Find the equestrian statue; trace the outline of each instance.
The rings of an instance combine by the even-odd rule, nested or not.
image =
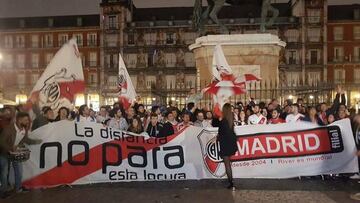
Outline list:
[[[271,0],[207,0],[208,5],[203,13],[202,8],[203,10],[202,4],[202,0],[195,0],[194,8],[193,13],[193,25],[197,32],[202,36],[206,34],[205,23],[210,19],[220,27],[220,33],[225,34],[229,34],[229,30],[218,18],[218,14],[222,7],[227,3],[231,5],[254,4],[261,6],[261,18],[260,31],[265,32],[267,27],[272,26],[275,20],[279,16],[279,11],[271,5]],[[271,18],[266,22],[269,11],[271,12]]]

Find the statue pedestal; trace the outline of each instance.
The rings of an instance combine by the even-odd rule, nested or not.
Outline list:
[[[280,40],[277,35],[267,34],[235,34],[233,35],[210,35],[197,38],[195,43],[189,46],[189,49],[194,52],[198,79],[197,84],[198,88],[203,88],[204,85],[209,84],[212,78],[212,66],[214,46],[217,44],[221,44],[225,56],[235,75],[249,73],[262,77],[262,84],[278,84],[278,70],[280,50],[285,47],[286,43]]]

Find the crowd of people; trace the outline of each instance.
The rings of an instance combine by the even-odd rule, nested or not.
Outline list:
[[[51,122],[56,122],[64,120],[70,120],[76,122],[94,122],[103,124],[105,126],[120,130],[127,131],[138,134],[145,134],[151,137],[163,137],[171,135],[189,126],[196,126],[205,128],[210,127],[217,127],[221,126],[221,120],[216,116],[212,110],[207,107],[202,107],[195,101],[189,100],[184,108],[179,108],[175,101],[171,101],[166,105],[152,106],[151,109],[146,109],[144,105],[136,102],[130,107],[126,109],[118,102],[111,106],[101,106],[98,112],[96,112],[85,104],[71,111],[67,107],[62,107],[56,112],[48,106],[44,107],[40,110],[34,110],[36,116],[33,121],[30,116],[21,105],[15,109],[8,107],[0,109],[0,176],[1,186],[0,191],[5,191],[8,184],[8,169],[11,164],[15,173],[15,191],[21,191],[21,172],[18,163],[9,163],[8,157],[8,153],[14,150],[25,143],[30,144],[37,144],[42,140],[34,140],[27,138],[28,133]],[[232,121],[235,126],[274,124],[300,122],[298,121],[310,122],[319,125],[327,125],[341,119],[350,118],[352,121],[356,144],[360,147],[360,115],[347,108],[344,91],[338,88],[335,98],[331,106],[325,103],[321,103],[316,105],[304,105],[304,101],[300,98],[295,102],[288,100],[281,105],[278,100],[274,99],[268,103],[262,102],[256,103],[254,99],[249,99],[248,103],[237,102],[230,105],[233,117]],[[15,144],[15,137],[22,133],[24,138],[19,144]]]

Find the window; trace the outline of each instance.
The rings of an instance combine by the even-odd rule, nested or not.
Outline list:
[[[286,77],[287,85],[290,86],[298,86],[299,82],[300,82],[300,78],[301,72],[286,72]]]
[[[319,57],[320,59],[319,54],[320,52],[317,50],[310,50],[310,64],[319,64]]]
[[[190,44],[194,43],[197,35],[195,34],[197,33],[191,32],[185,32],[184,36],[185,44]]]
[[[7,48],[13,48],[13,37],[10,35],[6,35],[4,38],[4,47]]]
[[[191,52],[186,52],[185,55],[185,66],[188,67],[195,67],[195,58],[193,53]]]
[[[89,74],[88,83],[91,84],[96,84],[97,82],[97,78],[95,73],[91,73]]]
[[[3,61],[4,63],[4,67],[7,68],[13,68],[13,56],[9,54],[8,54],[4,56],[4,61]]]
[[[334,40],[336,41],[343,40],[343,27],[334,27]]]
[[[16,58],[18,68],[25,68],[25,55],[23,54],[19,54],[18,56],[17,54],[17,60]]]
[[[25,75],[23,74],[17,74],[17,82],[20,87],[26,86],[25,85]]]
[[[90,46],[95,46],[97,45],[96,41],[97,43],[97,33],[89,33],[87,36],[87,45]]]
[[[82,19],[83,18],[79,17],[77,19],[77,26],[82,26]]]
[[[31,81],[32,85],[35,85],[39,78],[39,75],[37,74],[32,74],[31,77]]]
[[[44,47],[49,48],[49,47],[53,47],[53,35],[51,34],[48,34],[44,35],[44,39],[43,37],[44,43]]]
[[[337,84],[341,83],[345,83],[345,70],[343,69],[335,69],[334,72],[334,82]]]
[[[53,27],[54,21],[54,19],[50,18],[48,20],[48,27]]]
[[[344,59],[344,51],[343,47],[334,47],[334,62],[342,62]]]
[[[109,23],[108,26],[109,29],[116,29],[118,28],[117,24],[118,24],[117,20],[117,16],[115,15],[112,15],[108,16]]]
[[[319,72],[308,72],[307,76],[308,84],[308,85],[313,86],[317,86],[320,81],[321,75],[321,73]]]
[[[39,54],[32,54],[32,59],[31,57],[32,61],[32,67],[34,68],[38,68],[39,66]]]
[[[19,48],[25,48],[25,36],[23,35],[17,35],[15,38],[16,47]]]
[[[354,26],[353,35],[354,35],[354,39],[356,40],[360,40],[360,26]]]
[[[61,46],[67,42],[68,40],[68,34],[59,34],[58,41],[58,45]]]
[[[128,33],[127,38],[128,36],[128,41],[127,39],[128,45],[134,45],[135,44],[134,40],[135,42],[134,37],[134,33]]]
[[[321,32],[320,28],[309,28],[308,31],[308,41],[313,42],[320,42],[320,38],[321,40],[320,36]]]
[[[167,33],[166,36],[166,44],[174,44],[175,40],[174,39],[174,34],[172,33]]]
[[[318,9],[308,9],[308,22],[311,23],[319,23],[320,21],[320,10]]]
[[[38,48],[39,46],[39,35],[32,35],[31,38],[31,47],[34,48]]]
[[[166,63],[166,67],[175,67],[176,61],[176,55],[173,53],[166,53],[165,55]]]
[[[106,67],[112,69],[118,68],[118,55],[116,54],[108,54],[110,55],[106,55],[105,59],[106,63]]]
[[[76,34],[74,34],[74,35],[76,39],[77,45],[80,47],[84,46],[83,45],[83,35],[80,33]]]
[[[358,46],[356,47],[354,47],[354,59],[352,59],[356,62],[360,62],[360,47]]]
[[[354,71],[354,83],[360,83],[360,68],[355,68]]]
[[[117,47],[118,43],[118,36],[115,34],[108,34],[107,37],[106,41],[106,45],[109,47]]]
[[[45,61],[47,65],[48,65],[53,57],[53,53],[47,53],[45,56]]]
[[[23,19],[22,18],[19,22],[19,24],[20,28],[24,28],[25,26],[25,20]]]
[[[109,76],[107,83],[107,85],[111,88],[109,89],[113,89],[117,88],[117,76]]]
[[[291,65],[298,64],[298,55],[296,50],[290,50],[288,51],[287,52],[287,63]]]
[[[90,62],[89,60],[89,66],[92,67],[97,66],[97,52],[90,52],[89,57]]]

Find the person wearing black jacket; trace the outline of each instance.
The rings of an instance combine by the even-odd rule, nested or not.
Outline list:
[[[158,121],[158,117],[157,114],[153,113],[151,115],[151,119],[146,131],[150,137],[155,137],[157,138],[166,137],[170,135],[174,134],[174,130],[172,125],[170,122],[166,121],[165,123],[161,123]]]

